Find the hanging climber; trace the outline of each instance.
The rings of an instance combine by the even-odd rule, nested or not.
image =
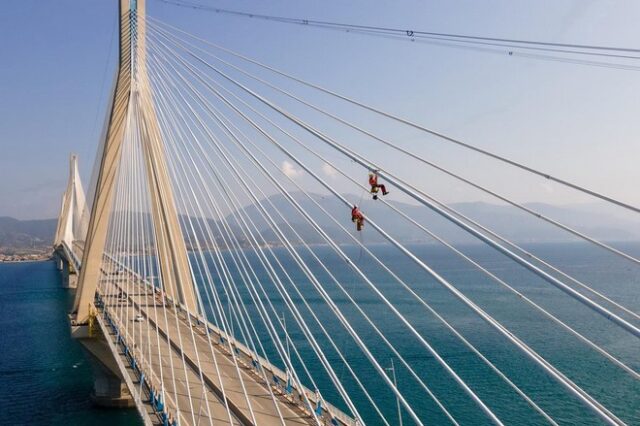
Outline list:
[[[376,200],[378,199],[378,190],[381,189],[382,191],[382,195],[387,195],[388,193],[384,184],[378,184],[378,176],[376,171],[371,171],[369,174],[369,185],[371,186],[371,190],[369,191],[373,194],[373,199]]]
[[[364,226],[364,216],[360,210],[359,210],[358,206],[354,205],[351,212],[352,220],[352,222],[356,223],[356,227],[357,231],[361,231]]]

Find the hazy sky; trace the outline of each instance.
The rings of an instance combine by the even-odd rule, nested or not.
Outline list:
[[[155,0],[148,0],[148,14],[300,76],[487,149],[492,150],[634,204],[640,204],[639,182],[640,136],[640,76],[638,72],[543,61],[498,54],[455,49],[233,17],[178,8]],[[23,218],[56,217],[66,180],[69,152],[76,152],[80,158],[81,175],[88,181],[115,67],[117,0],[22,0],[3,2],[0,23],[0,214]],[[535,0],[453,1],[345,1],[325,0],[321,2],[236,0],[230,1],[201,0],[201,3],[247,11],[296,17],[479,35],[574,43],[638,47],[640,4],[636,1]],[[522,201],[581,202],[589,199],[508,170],[482,158],[408,132],[400,136],[426,154]],[[448,201],[483,200],[478,194],[433,176],[434,192]],[[417,168],[406,171],[420,179],[433,179]]]

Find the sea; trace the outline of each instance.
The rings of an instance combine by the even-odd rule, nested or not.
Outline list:
[[[135,410],[113,410],[94,407],[90,399],[92,387],[91,370],[79,345],[70,338],[66,316],[73,294],[61,287],[61,278],[52,261],[27,263],[0,264],[0,423],[15,425],[141,425]],[[372,284],[382,293],[505,424],[520,425],[549,424],[406,290],[358,247],[341,247],[371,279],[371,284],[361,281],[329,247],[315,246],[315,253],[365,312],[461,425],[490,425],[490,421],[407,328],[370,288]],[[514,295],[445,248],[432,245],[416,245],[409,248],[443,278],[456,287],[626,423],[640,425],[640,383]],[[485,322],[404,255],[390,246],[380,245],[369,248],[407,284],[560,425],[598,425],[604,423]],[[372,406],[334,350],[326,349],[327,358],[368,425],[383,424],[375,411],[380,410],[390,424],[414,424],[405,409],[398,416],[397,401],[355,343],[349,337],[304,274],[297,270],[282,248],[273,250],[300,289],[299,295],[291,286],[288,293],[297,305],[306,299],[310,309],[302,312],[323,349],[331,346],[322,332],[323,327],[376,401]],[[500,278],[634,369],[640,372],[640,340],[510,260],[484,246],[472,245],[458,247]],[[527,244],[526,249],[635,312],[640,312],[640,266],[585,243]],[[366,322],[320,265],[312,268],[330,296],[385,369],[394,365],[398,387],[426,425],[450,424],[436,404]],[[290,338],[316,383],[304,379],[306,386],[320,388],[323,398],[341,408],[346,407],[291,315],[285,313],[284,300],[273,288],[264,288],[277,311],[282,311]],[[640,258],[640,243],[618,243],[616,247]],[[274,356],[274,348],[266,344],[266,355]],[[311,312],[319,318],[321,326],[313,323]],[[229,325],[240,333],[240,321]],[[256,321],[257,333],[267,333]],[[239,289],[240,297],[248,298],[248,292]],[[201,295],[208,291],[201,282]],[[269,281],[258,272],[258,279]],[[249,315],[259,315],[249,308]]]

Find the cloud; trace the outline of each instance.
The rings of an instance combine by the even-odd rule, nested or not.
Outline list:
[[[541,182],[540,184],[544,191],[548,193],[554,193],[554,187],[551,182],[547,181],[543,181],[545,182]]]
[[[286,160],[282,162],[281,169],[284,174],[290,178],[295,178],[303,175],[303,171],[299,169],[296,168],[293,164]]]
[[[333,178],[337,177],[338,173],[336,169],[334,167],[327,163],[324,163],[322,166],[322,170],[326,176]]]

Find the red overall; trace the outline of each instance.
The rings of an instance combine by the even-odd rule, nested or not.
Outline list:
[[[357,206],[354,206],[351,213],[352,217],[352,222],[355,222],[357,231],[361,231],[364,225],[364,216]]]
[[[378,188],[382,189],[383,196],[384,195],[388,194],[387,193],[385,185],[381,184],[378,184],[377,180],[378,178],[376,174],[370,174],[369,177],[369,184],[371,187],[371,193],[375,193],[374,194],[378,192]]]

